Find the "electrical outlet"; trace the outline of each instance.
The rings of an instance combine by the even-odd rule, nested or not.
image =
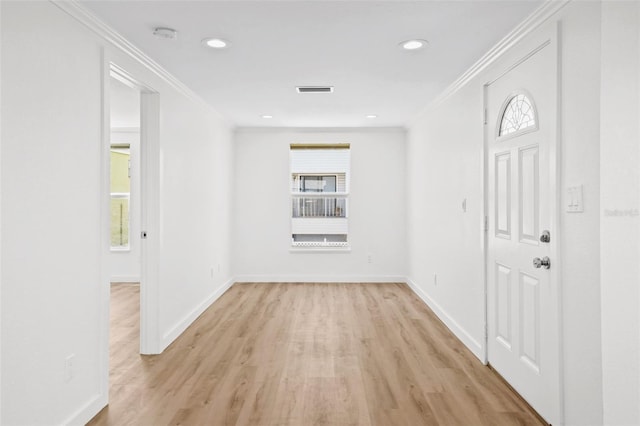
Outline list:
[[[75,354],[70,354],[65,358],[64,373],[64,381],[68,383],[69,382],[74,378],[75,374]]]

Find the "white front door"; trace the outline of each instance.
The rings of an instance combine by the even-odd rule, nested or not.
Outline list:
[[[549,422],[561,423],[560,405],[558,284],[554,278],[555,258],[558,239],[556,226],[555,181],[557,110],[557,49],[555,36],[544,40],[518,61],[505,68],[506,72],[486,86],[486,122],[488,193],[487,262],[487,288],[488,358],[490,364]],[[548,243],[542,235],[549,235]]]

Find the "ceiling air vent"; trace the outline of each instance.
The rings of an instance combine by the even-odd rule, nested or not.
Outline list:
[[[333,87],[331,86],[297,86],[296,89],[298,93],[332,93],[333,91]]]

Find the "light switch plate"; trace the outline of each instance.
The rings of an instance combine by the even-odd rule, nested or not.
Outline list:
[[[566,211],[568,212],[579,213],[584,211],[583,198],[583,185],[567,187],[567,194]]]

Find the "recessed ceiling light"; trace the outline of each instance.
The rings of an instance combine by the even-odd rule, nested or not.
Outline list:
[[[333,86],[296,86],[296,91],[299,93],[333,93],[334,89]]]
[[[261,118],[266,119],[272,119],[273,117],[272,115],[264,114],[266,115],[261,115]]]
[[[369,119],[374,119],[378,117],[378,116],[374,114],[373,114],[366,115],[366,118]]]
[[[416,50],[421,49],[427,46],[428,42],[425,40],[417,39],[413,39],[411,40],[407,40],[400,43],[400,45],[403,49],[408,50]]]
[[[202,44],[203,43],[209,47],[217,49],[222,49],[228,47],[228,41],[218,38],[209,38],[202,40]]]
[[[154,28],[153,34],[158,37],[168,39],[176,39],[177,37],[177,31],[171,28],[165,27],[156,27],[158,28]]]

